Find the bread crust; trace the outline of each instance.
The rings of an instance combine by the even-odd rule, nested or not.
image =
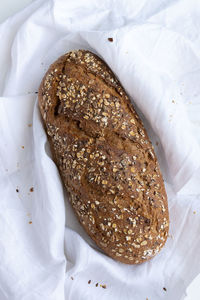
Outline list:
[[[80,222],[88,234],[105,253],[114,259],[127,264],[139,264],[155,256],[165,244],[168,235],[169,221],[167,198],[163,180],[153,148],[142,123],[123,88],[109,67],[98,57],[89,51],[77,50],[65,54],[52,64],[42,80],[39,90],[39,106],[49,140],[54,160],[60,172],[63,182],[67,189],[70,201]]]

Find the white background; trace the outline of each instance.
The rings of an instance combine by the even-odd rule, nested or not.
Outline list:
[[[24,8],[27,5],[31,2],[33,2],[30,0],[0,0],[1,5],[0,8],[0,24],[10,16]],[[187,291],[188,296],[183,300],[200,300],[200,275],[196,277],[188,288]],[[175,300],[177,299],[173,299],[171,300]]]

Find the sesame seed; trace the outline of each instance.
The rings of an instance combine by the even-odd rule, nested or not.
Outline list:
[[[147,245],[147,241],[143,241],[141,244],[141,246]]]
[[[109,104],[109,103],[105,98],[104,103],[107,107]]]
[[[138,245],[134,243],[132,243],[132,246],[135,248],[140,248],[140,245]]]

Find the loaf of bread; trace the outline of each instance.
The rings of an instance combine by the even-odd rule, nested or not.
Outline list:
[[[123,88],[111,70],[101,59],[91,52],[83,50],[69,52],[61,57],[54,63],[50,67],[42,81],[39,90],[39,106],[49,140],[54,160],[59,169],[63,182],[66,187],[71,203],[80,222],[88,234],[105,253],[114,259],[129,264],[139,264],[155,256],[165,244],[168,235],[169,221],[167,198],[162,176],[159,167],[152,145],[143,126],[128,97]]]

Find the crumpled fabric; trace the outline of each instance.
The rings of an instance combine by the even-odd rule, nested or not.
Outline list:
[[[0,232],[0,300],[113,300],[140,300],[183,299],[188,285],[200,271],[200,242],[198,238],[200,230],[200,56],[200,4],[193,0],[140,1],[88,0],[36,0],[29,6],[0,25],[1,46],[0,51]],[[73,49],[88,49],[103,58],[120,80],[142,120],[153,143],[162,171],[168,196],[170,219],[170,232],[168,240],[162,251],[153,260],[136,266],[119,263],[104,255],[87,235],[79,224],[69,203],[57,169],[52,159],[47,138],[42,124],[38,106],[37,92],[40,83],[49,66],[61,55]]]

